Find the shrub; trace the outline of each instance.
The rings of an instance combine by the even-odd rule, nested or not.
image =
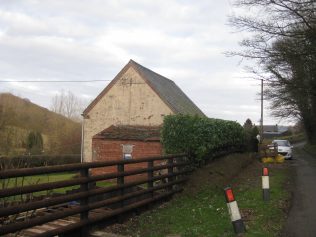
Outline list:
[[[164,122],[162,130],[162,142],[166,153],[187,153],[197,161],[203,160],[209,154],[213,152],[228,151],[237,148],[243,147],[244,143],[244,134],[243,127],[236,122],[210,118],[185,115],[169,115],[164,118]]]

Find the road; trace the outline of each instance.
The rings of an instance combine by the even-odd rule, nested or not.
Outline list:
[[[295,149],[294,158],[292,164],[295,168],[295,184],[293,200],[292,207],[289,213],[289,216],[286,223],[284,232],[283,236],[290,237],[316,237],[316,158],[302,150],[300,148],[302,144]]]

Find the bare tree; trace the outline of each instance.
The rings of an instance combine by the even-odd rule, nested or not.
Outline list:
[[[316,98],[315,94],[316,88],[316,1],[304,0],[239,0],[235,2],[235,7],[241,7],[247,10],[244,14],[230,17],[230,24],[240,30],[244,30],[250,32],[251,36],[240,43],[243,48],[240,52],[231,52],[230,55],[237,55],[256,63],[256,69],[250,69],[257,77],[265,80],[267,86],[265,92],[265,97],[272,101],[272,105],[273,115],[283,118],[297,118],[303,122],[308,139],[312,143],[316,143]]]
[[[64,108],[65,94],[63,90],[60,94],[57,94],[53,97],[51,105],[51,111],[55,112],[56,113],[64,115]]]
[[[55,95],[52,100],[51,109],[52,111],[60,114],[66,117],[75,121],[80,121],[80,116],[85,104],[84,101],[76,96],[70,91],[66,92],[62,91],[60,93]]]

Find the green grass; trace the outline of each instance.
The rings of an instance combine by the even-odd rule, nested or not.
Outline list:
[[[107,181],[97,181],[96,184],[96,186],[101,187],[108,187],[114,185],[116,185],[116,183]]]
[[[221,188],[204,185],[199,192],[193,195],[188,194],[184,195],[179,195],[170,202],[166,204],[163,208],[159,208],[151,212],[145,213],[139,217],[138,221],[128,224],[127,229],[127,234],[134,236],[162,237],[168,234],[179,234],[183,237],[218,236],[235,236],[231,222],[228,213],[223,191]],[[254,181],[248,182],[250,180],[240,182],[234,189],[236,199],[245,221],[247,232],[244,236],[262,236],[266,237],[273,236],[278,236],[281,230],[285,215],[283,209],[286,202],[289,198],[289,194],[284,188],[284,184],[288,177],[289,172],[285,169],[277,169],[272,172],[270,180],[271,192],[271,199],[269,203],[264,203],[262,200],[261,179],[260,175],[253,177]]]
[[[70,173],[61,173],[45,175],[37,175],[31,176],[21,177],[6,179],[0,181],[0,188],[2,189],[18,187],[23,187],[25,186],[39,184],[53,182],[68,180],[74,178],[74,177],[76,173],[68,172]],[[75,185],[77,186],[72,186],[45,191],[35,192],[29,195],[30,194],[18,195],[0,199],[2,202],[15,201],[25,200],[30,196],[36,197],[41,196],[49,196],[53,194],[54,193],[66,193],[66,191],[74,189],[79,187],[79,185]]]
[[[38,184],[50,182],[54,182],[66,180],[71,179],[74,177],[75,173],[57,173],[59,174],[39,175],[29,176],[23,177],[13,178],[2,180],[1,181],[1,188],[8,188],[24,186],[35,184]]]
[[[16,187],[20,187],[37,184],[47,183],[54,182],[63,181],[75,178],[78,173],[74,172],[68,172],[66,173],[61,173],[42,175],[38,175],[22,177],[0,180],[0,189],[12,188]],[[77,189],[81,186],[79,185],[73,185],[75,186],[70,186],[51,190],[43,191],[32,193],[33,197],[44,196],[49,196],[54,193],[63,194],[70,190]],[[0,201],[18,201],[22,199],[25,199],[27,195],[19,195],[1,199]],[[96,185],[99,187],[107,187],[113,185],[113,183],[106,181],[98,181]]]
[[[171,233],[176,234],[181,234],[181,236],[214,236],[218,233],[230,233],[231,229],[230,220],[227,214],[226,205],[221,190],[211,189],[205,189],[193,197],[191,196],[186,196],[173,201],[164,208],[145,215],[140,220],[139,229],[134,232],[141,236],[164,236]],[[225,235],[229,237],[233,235]]]
[[[287,208],[288,202],[290,199],[290,193],[287,188],[284,188],[285,184],[289,179],[289,171],[285,169],[273,169],[272,167],[270,178],[270,192],[271,200],[266,203],[262,201],[262,189],[244,185],[238,189],[240,192],[238,196],[238,203],[242,211],[245,210],[251,211],[251,215],[249,217],[250,221],[246,221],[247,227],[247,234],[244,236],[260,236],[265,237],[274,236],[278,236],[282,229],[285,219],[285,211]],[[241,191],[242,188],[245,188],[245,191]]]

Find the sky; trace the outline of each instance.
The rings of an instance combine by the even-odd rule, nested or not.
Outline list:
[[[93,100],[127,63],[131,59],[152,70],[174,81],[208,117],[237,121],[243,124],[248,117],[258,125],[260,117],[260,82],[252,79],[244,69],[245,64],[239,57],[226,57],[225,52],[239,49],[239,42],[245,35],[228,26],[228,16],[237,10],[232,6],[232,0],[217,1],[213,0],[177,0],[161,1],[139,0],[22,0],[0,0],[0,92],[9,92],[29,100],[46,108],[50,107],[54,96],[62,91],[70,91],[88,103]],[[264,109],[264,124],[274,124],[281,122],[277,119],[271,118],[269,109]],[[38,82],[41,81],[87,81],[89,80],[104,80],[89,82]],[[19,81],[37,81],[35,82],[17,82]]]

